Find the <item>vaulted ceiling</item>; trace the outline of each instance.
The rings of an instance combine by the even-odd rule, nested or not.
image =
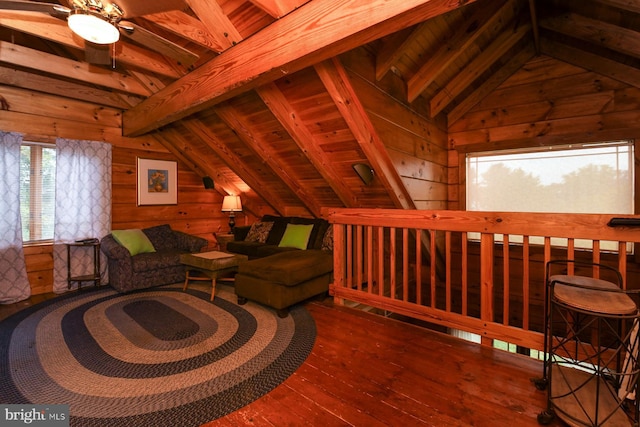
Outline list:
[[[446,125],[454,122],[536,55],[548,55],[640,88],[640,5],[632,0],[485,0],[453,2],[449,0],[183,0],[118,0],[127,20],[138,28],[110,47],[88,46],[68,29],[64,18],[41,13],[10,10],[0,0],[0,84],[3,88],[18,87],[122,110],[122,126],[125,136],[151,134],[198,174],[212,176],[221,194],[242,194],[247,208],[258,214],[263,205],[279,213],[320,215],[322,207],[416,207],[399,173],[398,163],[385,148],[390,138],[375,110],[405,107],[397,116],[409,115],[410,132],[435,146],[437,153],[446,153]],[[367,163],[375,172],[374,182],[366,186],[352,170],[353,163]],[[372,76],[359,78],[357,63],[359,58],[372,58]],[[365,86],[368,82],[385,88],[381,99]],[[446,154],[438,162],[446,166]]]

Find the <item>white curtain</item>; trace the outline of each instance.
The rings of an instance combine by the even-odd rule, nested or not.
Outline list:
[[[27,274],[22,241],[22,229],[20,211],[20,148],[22,141],[22,135],[15,133],[0,132],[0,187],[3,193],[0,199],[0,303],[7,304],[23,300],[30,296],[31,290]]]
[[[54,259],[54,292],[59,293],[67,291],[67,250],[66,243],[81,239],[90,238],[100,239],[110,232],[111,222],[111,165],[112,153],[110,144],[101,142],[70,140],[59,138],[56,142],[56,194],[53,255]],[[73,247],[71,270],[72,276],[87,275],[93,274],[93,247]],[[106,259],[100,253],[102,283],[106,283],[107,279]],[[73,282],[73,288],[77,288],[77,283]]]

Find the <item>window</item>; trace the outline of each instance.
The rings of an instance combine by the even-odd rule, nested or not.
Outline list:
[[[468,154],[466,162],[467,183],[466,192],[466,205],[468,210],[476,211],[539,212],[591,213],[632,214],[634,210],[633,144],[630,140],[597,144],[584,144],[577,146],[550,147],[535,149],[486,152]],[[576,242],[577,247],[591,247],[591,242]],[[559,238],[554,244],[564,246]],[[517,242],[518,238],[514,236],[512,241]]]
[[[20,196],[23,242],[35,242],[53,239],[54,223],[55,197],[56,152],[54,148],[46,144],[30,143],[23,143],[21,148],[20,167]]]

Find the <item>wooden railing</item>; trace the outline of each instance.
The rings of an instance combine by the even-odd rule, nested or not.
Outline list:
[[[334,280],[330,290],[337,304],[351,302],[428,322],[438,328],[459,330],[481,335],[483,344],[492,345],[494,340],[505,341],[523,348],[542,350],[546,262],[553,259],[580,259],[613,266],[621,272],[625,288],[635,289],[640,287],[640,269],[635,261],[633,243],[640,242],[640,226],[607,226],[612,217],[640,218],[640,216],[527,213],[368,209],[328,209],[325,217],[333,224],[334,242]],[[597,268],[584,274],[598,277]]]

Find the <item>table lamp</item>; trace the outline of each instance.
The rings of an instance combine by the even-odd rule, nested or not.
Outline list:
[[[235,212],[239,212],[242,211],[242,206],[240,196],[234,196],[232,195],[228,196],[224,196],[221,212],[229,212],[229,225],[231,233],[233,233],[235,224]]]

